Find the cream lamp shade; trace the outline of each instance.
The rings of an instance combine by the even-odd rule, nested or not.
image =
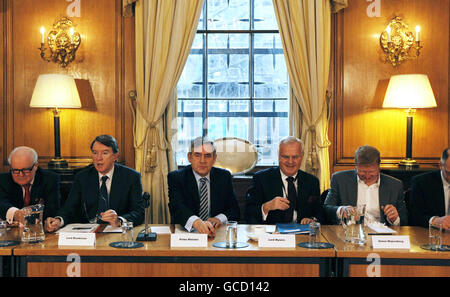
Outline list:
[[[81,108],[81,103],[77,88],[73,77],[67,75],[57,74],[44,74],[39,76],[34,89],[30,103],[30,107],[35,108]]]
[[[428,76],[423,74],[406,74],[404,75],[393,75],[390,79],[383,103],[383,108],[431,108],[437,106]]]

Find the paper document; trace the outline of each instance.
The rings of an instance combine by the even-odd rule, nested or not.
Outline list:
[[[151,232],[153,232],[159,234],[171,234],[170,227],[168,226],[154,226],[150,227]]]
[[[377,222],[373,222],[373,223],[366,225],[375,232],[372,234],[393,234],[398,232],[388,227],[381,223]],[[369,235],[371,234],[373,233],[369,233]]]
[[[122,233],[122,227],[114,227],[111,225],[107,225],[102,232],[103,233]]]
[[[66,226],[65,226],[56,232],[57,233],[65,232],[74,233],[91,233],[95,232],[99,225],[100,224],[70,224]]]

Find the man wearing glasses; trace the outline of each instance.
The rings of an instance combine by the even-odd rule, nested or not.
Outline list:
[[[411,180],[410,207],[411,212],[410,215],[411,225],[415,225],[419,226],[428,227],[430,222],[434,225],[442,225],[443,229],[450,230],[450,157],[449,159],[450,148],[446,148],[443,152],[440,161],[440,170],[436,170],[416,176]]]
[[[355,153],[355,170],[347,170],[334,173],[331,179],[331,186],[328,192],[324,205],[327,217],[329,222],[336,223],[342,216],[355,211],[355,206],[366,205],[366,219],[376,221],[390,225],[407,225],[408,214],[404,200],[403,187],[402,181],[380,173],[380,153],[376,148],[366,145],[358,147]]]
[[[30,205],[41,204],[45,206],[43,214],[44,218],[55,215],[60,206],[60,180],[59,175],[53,172],[43,169],[38,166],[38,156],[35,150],[29,147],[21,146],[13,149],[8,158],[8,162],[10,166],[10,172],[4,173],[0,173],[0,217],[7,220],[10,225],[14,221],[23,223],[24,219],[22,208]]]
[[[136,226],[142,223],[144,219],[144,201],[142,198],[142,190],[141,177],[140,173],[128,167],[122,165],[116,162],[119,156],[119,149],[116,141],[111,135],[99,135],[92,141],[91,146],[93,165],[86,168],[79,172],[76,176],[70,193],[65,203],[55,217],[49,217],[45,223],[45,228],[48,232],[52,232],[67,224],[74,223],[107,223],[115,227],[119,226],[126,221],[131,221]]]

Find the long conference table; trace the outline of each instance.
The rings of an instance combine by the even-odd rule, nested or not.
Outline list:
[[[299,247],[298,243],[308,241],[308,235],[296,235],[296,248],[266,248],[258,247],[258,243],[249,239],[247,235],[250,231],[251,225],[238,225],[238,241],[249,243],[248,247],[236,249],[217,248],[212,245],[225,239],[225,227],[219,228],[214,239],[209,239],[207,248],[170,248],[170,234],[158,234],[156,242],[142,242],[144,246],[136,249],[122,249],[109,246],[110,242],[121,241],[120,234],[112,233],[96,233],[96,246],[58,246],[58,234],[46,234],[46,240],[40,243],[30,244],[22,243],[16,246],[0,248],[3,267],[10,265],[9,269],[2,269],[5,276],[59,277],[70,276],[74,271],[83,277],[109,277],[113,276],[140,277],[281,277],[386,276],[450,276],[450,252],[439,252],[422,249],[422,245],[428,243],[428,230],[420,227],[392,227],[401,235],[410,235],[410,250],[372,249],[371,236],[363,247],[347,243],[343,240],[343,229],[339,226],[321,226],[321,241],[333,244],[334,248],[320,249],[310,249]],[[443,234],[443,244],[450,245],[450,231]],[[11,227],[9,238],[19,235],[19,231]],[[135,235],[143,229],[143,225],[135,227]],[[176,225],[168,225],[173,233]]]

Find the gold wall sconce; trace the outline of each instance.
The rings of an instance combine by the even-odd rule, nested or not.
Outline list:
[[[41,41],[40,54],[42,59],[48,62],[52,61],[61,65],[61,67],[65,67],[75,59],[76,52],[81,42],[81,36],[74,28],[74,24],[68,17],[62,17],[53,24],[53,28],[49,32],[47,36],[47,43],[50,53],[46,58],[45,53],[47,49],[45,46],[45,28],[42,26],[40,30],[41,34]]]
[[[408,25],[403,22],[401,18],[397,16],[390,21],[385,31],[382,32],[380,36],[380,45],[386,57],[386,61],[390,62],[395,67],[402,63],[403,61],[416,58],[419,56],[421,47],[419,35],[420,31],[420,26],[416,26],[415,34],[408,30]]]

